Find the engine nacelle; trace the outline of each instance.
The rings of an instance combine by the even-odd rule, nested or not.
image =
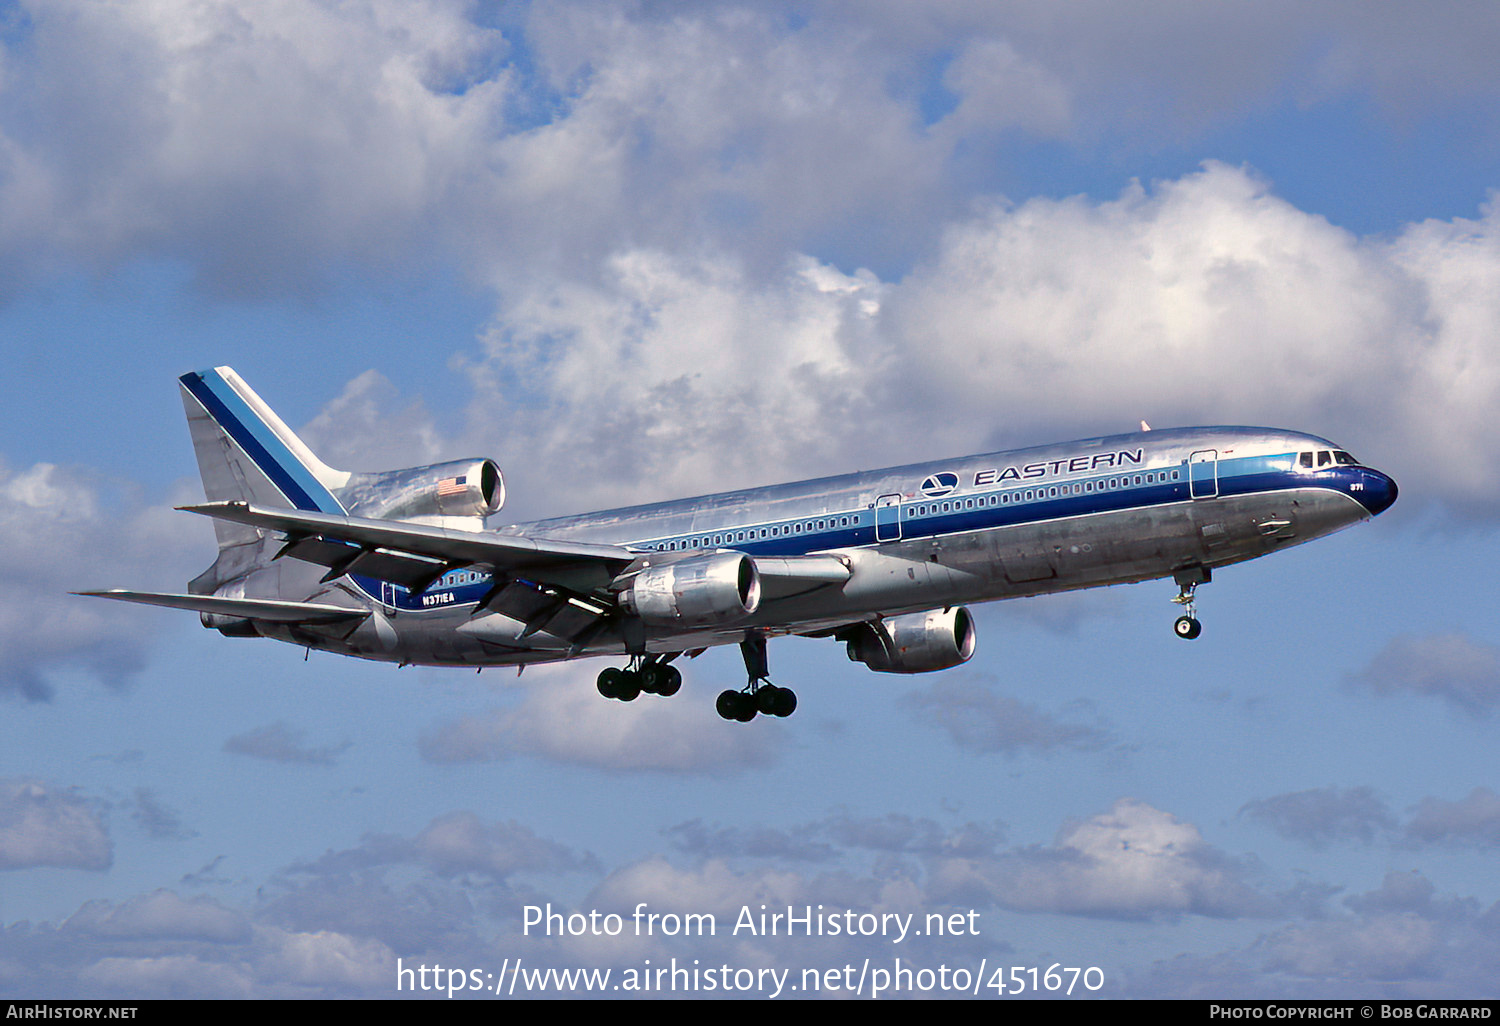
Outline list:
[[[352,475],[342,494],[350,511],[366,517],[409,520],[424,517],[485,517],[502,509],[505,499],[505,488],[500,468],[492,459],[453,461],[435,465],[378,473]]]
[[[648,624],[667,626],[712,626],[737,622],[757,611],[760,599],[760,579],[754,563],[749,557],[738,553],[723,553],[687,559],[660,567],[650,567],[637,574],[619,597],[625,609]]]
[[[856,634],[848,640],[848,656],[853,661],[862,662],[872,670],[891,673],[919,673],[946,669],[968,661],[976,649],[976,634],[971,615],[965,607],[959,606],[886,618],[880,622],[861,625]]]

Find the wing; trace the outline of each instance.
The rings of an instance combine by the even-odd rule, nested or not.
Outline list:
[[[289,542],[278,553],[331,568],[326,580],[349,574],[359,574],[400,584],[419,593],[449,569],[473,565],[491,566],[498,577],[520,578],[582,594],[606,587],[638,557],[624,547],[551,539],[464,531],[393,521],[265,507],[237,500],[179,507],[183,510],[286,534]]]
[[[370,615],[369,610],[314,603],[183,594],[153,593],[115,589],[113,590],[75,592],[79,595],[106,598],[248,619],[301,624],[331,624],[362,620]]]
[[[636,553],[625,547],[557,539],[454,530],[404,522],[269,507],[238,501],[224,501],[181,507],[187,511],[285,534],[288,540],[278,554],[329,567],[325,582],[350,573],[397,583],[418,594],[451,569],[477,565],[491,568],[496,584],[479,605],[481,610],[502,613],[527,625],[523,638],[544,630],[578,647],[607,628],[617,615],[616,594],[656,553]],[[764,582],[767,601],[844,583],[852,574],[847,562],[837,555],[818,555],[754,558]]]

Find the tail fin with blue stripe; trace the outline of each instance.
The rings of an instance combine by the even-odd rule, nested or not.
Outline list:
[[[221,367],[182,375],[180,381],[183,401],[207,500],[242,500],[260,505],[336,514],[346,512],[334,493],[346,483],[350,474],[326,466],[232,368]],[[214,521],[221,556],[217,577],[232,565],[237,572],[255,557],[242,547],[257,546],[263,536],[257,529],[222,521]],[[231,548],[239,552],[225,560]]]

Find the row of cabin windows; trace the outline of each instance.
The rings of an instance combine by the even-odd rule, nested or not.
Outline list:
[[[1006,505],[1062,495],[1089,493],[1145,484],[1152,484],[1179,479],[1179,471],[1171,470],[1141,474],[1075,484],[989,494],[985,496],[906,507],[908,517],[920,517],[959,510]],[[657,551],[700,549],[761,539],[807,533],[838,527],[849,527],[855,518],[842,516],[797,522],[788,525],[728,532],[675,541],[661,542],[654,545]]]
[[[1028,502],[1065,495],[1099,492],[1137,485],[1158,483],[1179,479],[1179,471],[1171,470],[1115,478],[1042,488],[994,493],[969,499],[917,505],[908,516],[919,517],[962,510]]]
[[[708,548],[772,537],[788,536],[841,527],[849,527],[857,519],[848,515],[797,522],[791,524],[749,529],[702,536],[683,540],[657,543],[654,548],[658,551],[671,551]]]

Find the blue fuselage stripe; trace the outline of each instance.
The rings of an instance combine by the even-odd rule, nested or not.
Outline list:
[[[901,541],[907,541],[1184,502],[1193,499],[1184,464],[1169,467],[1006,489],[963,493],[938,499],[912,499],[900,503]],[[664,544],[671,551],[724,548],[761,556],[790,556],[877,543],[874,510],[869,508],[759,523],[705,529],[678,536],[647,539],[628,543],[633,548],[658,552]],[[1218,461],[1216,474],[1197,479],[1199,491],[1216,486],[1214,496],[1223,497],[1314,487],[1348,493],[1346,477],[1355,469],[1338,467],[1312,472],[1294,471],[1295,453],[1264,457],[1248,457]],[[852,525],[794,530],[792,525],[834,524],[848,517]],[[741,532],[748,535],[774,529],[782,532],[776,537],[738,539]],[[1135,478],[1164,478],[1156,483],[1133,484]],[[1101,488],[1109,480],[1130,482]],[[1030,501],[1020,499],[1028,490],[1034,494]],[[1007,492],[1012,498],[1006,503],[998,499]],[[945,503],[956,508],[939,512]]]

